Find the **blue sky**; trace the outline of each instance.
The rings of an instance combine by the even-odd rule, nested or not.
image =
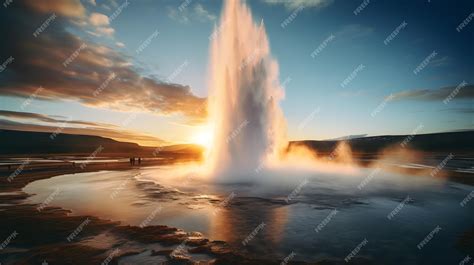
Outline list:
[[[472,1],[457,1],[455,6],[447,1],[371,1],[355,16],[354,11],[364,1],[350,1],[302,0],[293,5],[277,0],[249,0],[249,4],[256,22],[263,19],[269,37],[272,55],[277,59],[280,69],[280,81],[284,83],[286,98],[281,104],[288,123],[288,132],[291,139],[327,139],[350,135],[409,134],[422,123],[423,127],[418,133],[474,129],[472,87],[474,72],[474,26],[469,22],[458,33],[456,29],[474,10]],[[44,38],[53,33],[53,27],[61,27],[70,34],[90,43],[107,47],[130,64],[137,74],[156,80],[190,87],[192,94],[198,98],[207,97],[209,38],[218,22],[223,1],[188,0],[184,1],[131,1],[114,20],[104,24],[99,21],[93,23],[91,18],[94,13],[111,16],[125,1],[80,1],[84,13],[75,17],[64,15],[64,21],[57,22],[43,33]],[[0,81],[6,81],[0,88],[0,104],[2,110],[64,116],[73,119],[118,125],[122,129],[141,133],[172,142],[188,142],[199,128],[198,124],[188,122],[187,114],[174,109],[154,112],[138,110],[136,118],[122,126],[132,110],[111,108],[101,102],[91,101],[80,96],[60,97],[56,91],[41,100],[41,96],[26,108],[19,108],[32,92],[31,88],[23,93],[12,92],[5,86],[18,83],[10,80],[22,72],[12,62],[0,76]],[[445,105],[442,101],[464,81],[468,84],[461,87],[455,97]],[[406,25],[386,46],[383,41],[405,21]],[[335,36],[314,58],[310,55],[330,36]],[[417,75],[412,72],[433,53],[437,53]],[[33,11],[38,14],[37,26],[49,16],[34,6]],[[135,50],[155,32],[159,32],[139,54]],[[1,10],[12,16],[21,11],[13,5]],[[1,55],[0,62],[4,62],[14,51],[5,50]],[[354,72],[346,86],[340,85]],[[22,85],[13,88],[20,91],[25,83],[21,80]],[[292,21],[282,28],[284,20]],[[363,70],[356,70],[362,64]],[[69,50],[77,49],[77,45]]]

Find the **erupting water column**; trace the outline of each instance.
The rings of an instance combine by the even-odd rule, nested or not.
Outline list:
[[[271,58],[269,45],[263,22],[258,25],[254,23],[249,8],[239,0],[226,0],[220,22],[212,36],[211,53],[211,79],[208,111],[210,120],[213,122],[214,136],[213,144],[209,154],[208,161],[211,171],[217,179],[226,180],[251,180],[266,163],[277,156],[282,149],[286,147],[286,129],[284,116],[279,106],[279,101],[283,98],[284,94],[278,82],[278,63]]]

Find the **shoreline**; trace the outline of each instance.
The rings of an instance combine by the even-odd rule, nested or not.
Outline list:
[[[0,253],[0,264],[40,264],[44,261],[53,264],[90,264],[97,263],[118,264],[118,259],[138,254],[151,250],[151,256],[167,260],[162,264],[197,264],[193,262],[192,258],[175,250],[186,246],[190,255],[198,255],[208,257],[207,261],[199,264],[247,264],[251,265],[280,264],[281,261],[247,257],[231,249],[229,245],[222,241],[210,241],[197,232],[188,232],[175,228],[162,225],[146,226],[142,227],[123,225],[116,221],[104,220],[94,216],[81,216],[71,215],[69,210],[58,207],[47,206],[38,211],[38,204],[25,204],[21,202],[30,196],[21,190],[28,183],[61,175],[106,170],[120,171],[134,168],[127,163],[108,163],[87,166],[83,169],[69,167],[57,168],[26,169],[9,182],[5,179],[10,175],[0,172],[0,224],[2,228],[0,239],[12,238]],[[105,242],[90,244],[96,237],[106,237]],[[145,166],[169,164],[169,161],[150,164]],[[157,243],[163,247],[155,251]],[[293,264],[309,264],[301,261]],[[175,163],[185,161],[175,159]],[[11,238],[12,233],[16,235]]]
[[[126,162],[92,163],[83,168],[73,167],[69,164],[54,164],[38,167],[25,167],[10,183],[6,180],[15,170],[0,171],[0,224],[2,228],[0,235],[0,241],[15,235],[0,254],[0,264],[40,264],[45,261],[55,264],[83,264],[100,263],[109,258],[109,264],[118,264],[118,259],[150,251],[152,256],[167,260],[162,264],[194,264],[191,257],[175,252],[183,243],[191,255],[195,254],[207,257],[209,261],[199,264],[280,264],[281,260],[268,260],[257,257],[249,257],[235,251],[224,241],[210,241],[197,232],[186,232],[176,228],[160,225],[140,227],[120,224],[120,222],[101,219],[94,216],[79,216],[71,215],[69,210],[58,207],[51,207],[47,206],[38,211],[38,204],[25,204],[21,202],[30,196],[22,190],[28,183],[61,175],[88,172],[97,172],[105,170],[116,171],[128,170],[134,168],[190,162],[190,159],[170,159],[166,160],[143,161],[141,166],[132,166]],[[345,264],[338,260],[326,260],[318,263],[291,262],[293,264]],[[360,264],[372,264],[370,260],[358,257]],[[89,242],[102,237],[106,237],[93,244]],[[158,250],[154,247],[157,243],[163,247]]]

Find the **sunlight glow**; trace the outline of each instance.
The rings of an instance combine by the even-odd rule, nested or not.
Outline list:
[[[213,140],[213,131],[210,126],[204,126],[197,128],[191,139],[191,142],[202,146],[208,150],[210,150]]]

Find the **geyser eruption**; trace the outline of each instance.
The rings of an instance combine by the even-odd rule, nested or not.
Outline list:
[[[269,160],[275,158],[286,145],[285,134],[285,121],[278,102],[285,96],[278,82],[278,63],[271,58],[269,44],[263,22],[258,25],[254,23],[249,8],[239,0],[227,0],[225,4],[219,25],[214,31],[211,47],[211,78],[209,104],[209,118],[213,122],[214,138],[208,159],[211,172],[217,177],[249,178]]]

